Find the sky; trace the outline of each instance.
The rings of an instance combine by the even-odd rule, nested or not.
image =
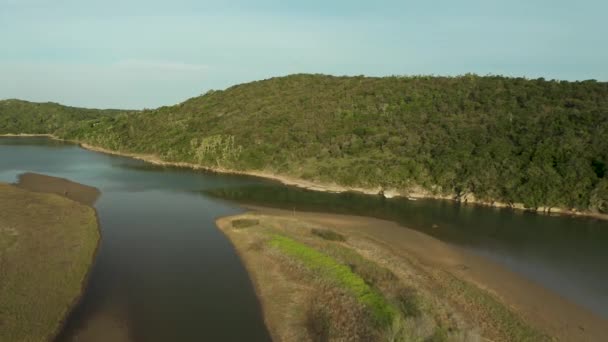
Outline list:
[[[604,0],[470,0],[384,1],[356,0],[258,1],[230,0],[226,1],[186,0],[0,0],[0,99],[13,98],[42,102],[50,101],[82,107],[142,109],[175,104],[213,89],[222,89],[239,83],[296,73],[384,76],[397,75],[458,75],[468,73],[503,75],[520,77],[573,80],[595,79],[608,82],[608,1]]]

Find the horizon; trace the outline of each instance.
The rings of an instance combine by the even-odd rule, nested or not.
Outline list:
[[[237,86],[244,85],[256,82],[267,81],[274,79],[299,75],[309,75],[341,78],[339,77],[352,77],[389,78],[393,77],[400,78],[422,78],[426,77],[449,78],[458,78],[470,76],[483,77],[499,77],[516,79],[521,78],[527,80],[537,80],[541,79],[546,82],[569,82],[573,83],[582,82],[589,82],[608,83],[608,81],[604,81],[593,79],[574,80],[554,79],[547,79],[543,77],[531,78],[523,76],[510,76],[491,74],[485,75],[481,75],[473,73],[469,73],[456,75],[433,75],[429,74],[411,75],[394,75],[378,76],[356,75],[337,75],[314,73],[299,73],[279,76],[272,76],[264,79],[254,80],[242,83],[233,84],[221,89],[209,89],[205,92],[175,103],[161,105],[157,107],[131,108],[99,107],[91,107],[74,105],[51,100],[45,101],[35,101],[19,98],[0,98],[0,101],[22,101],[37,104],[55,104],[69,107],[87,109],[112,110],[140,111],[155,110],[162,107],[178,105],[194,98],[205,96],[208,91],[224,91]]]
[[[391,0],[373,4],[360,1],[289,3],[265,0],[252,5],[240,0],[220,4],[204,1],[182,0],[170,2],[138,0],[125,4],[113,0],[83,4],[73,0],[0,0],[0,39],[4,42],[0,56],[0,99],[17,99],[34,102],[53,102],[76,107],[127,109],[144,109],[176,104],[214,89],[224,89],[238,84],[294,74],[307,73],[341,76],[456,76],[468,74],[554,80],[581,81],[593,79],[602,82],[608,81],[608,47],[604,43],[606,31],[602,22],[604,13],[608,12],[608,4],[589,0],[577,3],[541,0],[533,4],[523,1],[494,1],[468,0],[460,5],[441,0],[430,4],[410,4]]]

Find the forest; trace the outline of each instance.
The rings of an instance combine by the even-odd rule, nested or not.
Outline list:
[[[323,75],[299,74],[236,85],[225,90],[211,91],[176,105],[151,110],[131,111],[81,109],[51,103],[39,104],[16,100],[0,101],[0,133],[46,133],[122,152],[154,154],[167,161],[195,163],[209,167],[243,171],[261,171],[324,183],[334,183],[345,186],[396,189],[405,193],[416,189],[459,198],[473,194],[477,200],[524,204],[527,208],[556,207],[608,213],[608,83],[593,80],[572,82],[551,80],[469,75],[454,77],[419,76],[407,77],[339,77]]]

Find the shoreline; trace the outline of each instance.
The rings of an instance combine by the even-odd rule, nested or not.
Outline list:
[[[86,274],[81,283],[81,288],[80,293],[73,301],[68,307],[68,310],[65,316],[60,322],[56,330],[50,337],[47,341],[56,341],[61,335],[64,331],[67,326],[69,321],[72,314],[81,303],[84,297],[87,288],[88,288],[92,272],[97,262],[97,258],[103,237],[99,217],[96,209],[92,205],[91,207],[94,211],[99,237],[96,246],[93,253],[89,268]]]
[[[72,143],[90,151],[136,159],[158,166],[165,166],[182,168],[215,173],[250,176],[277,181],[285,185],[315,191],[333,193],[355,192],[367,195],[382,196],[388,199],[393,198],[404,198],[410,200],[426,199],[441,200],[446,200],[462,204],[524,211],[548,215],[561,215],[573,217],[584,217],[604,220],[608,220],[608,214],[597,213],[585,211],[579,211],[566,208],[550,207],[540,207],[535,210],[526,208],[520,203],[513,203],[509,204],[498,201],[489,202],[476,200],[474,196],[470,195],[459,197],[455,195],[436,195],[424,190],[413,191],[405,193],[395,189],[348,187],[335,184],[326,184],[260,171],[242,171],[204,166],[186,162],[166,162],[156,155],[150,155],[119,151],[111,150],[75,140],[63,139],[51,134],[0,134],[0,137],[45,137],[53,140]]]
[[[263,289],[258,278],[254,276],[256,271],[251,263],[247,262],[247,258],[243,250],[237,247],[235,241],[231,238],[226,230],[222,228],[224,221],[230,216],[224,216],[218,217],[214,220],[215,227],[222,235],[226,239],[237,256],[245,269],[248,278],[254,291],[256,300],[258,304],[259,314],[263,318],[264,324],[272,341],[279,341],[277,332],[274,323],[267,319],[267,313],[269,309],[269,304],[264,300],[260,294]]]

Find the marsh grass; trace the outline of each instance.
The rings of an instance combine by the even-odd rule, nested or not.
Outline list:
[[[421,302],[422,300],[417,293],[416,290],[410,287],[399,287],[395,296],[395,300],[400,310],[405,317],[420,317],[422,314],[422,304]]]
[[[365,258],[352,249],[338,244],[325,244],[318,247],[322,252],[327,254],[334,258],[340,262],[349,266],[353,272],[357,274],[363,278],[367,284],[381,289],[391,287],[399,281],[395,274],[388,269],[379,265],[376,263]]]
[[[99,239],[96,215],[92,208],[54,194],[35,193],[0,183],[0,341],[46,341],[54,335],[71,307],[80,294]]]

